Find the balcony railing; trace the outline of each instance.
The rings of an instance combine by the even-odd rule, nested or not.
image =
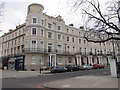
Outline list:
[[[10,58],[13,57],[21,55],[25,55],[22,53],[18,53],[16,54],[12,54],[1,56],[1,58],[8,57]]]
[[[54,49],[49,49],[35,48],[26,48],[22,51],[24,51],[24,53],[29,53],[33,52],[40,53],[47,53],[45,54],[52,53],[58,54],[71,55],[75,55],[75,52],[65,51]]]
[[[101,55],[108,55],[103,53],[98,53],[86,52],[77,52],[76,55],[85,55],[83,56],[90,55],[96,56]]]

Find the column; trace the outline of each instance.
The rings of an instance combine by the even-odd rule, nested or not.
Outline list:
[[[55,67],[57,62],[56,59],[56,54],[54,55],[55,57]]]
[[[97,64],[97,57],[95,57],[94,64]]]
[[[101,57],[99,55],[98,58],[99,64],[101,64]]]
[[[88,56],[89,64],[92,64],[93,66],[92,57],[93,56]]]
[[[81,66],[82,65],[81,60],[81,54],[79,57],[79,65]]]
[[[101,55],[100,59],[101,57],[101,63],[103,66],[103,59]]]
[[[79,65],[78,61],[79,59],[78,55],[77,57],[77,65]]]
[[[91,60],[91,65],[93,65],[92,59],[92,55],[90,59],[91,59],[90,62]]]
[[[50,55],[50,63],[49,61],[50,64],[50,68],[52,65],[52,55]]]

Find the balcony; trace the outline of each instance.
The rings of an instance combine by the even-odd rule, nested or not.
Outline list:
[[[47,54],[51,53],[63,55],[75,55],[75,52],[65,51],[54,49],[50,49],[36,48],[26,48],[22,51],[24,51],[24,53],[42,53]]]
[[[102,56],[100,55],[104,56],[102,55],[106,56],[106,54],[102,53],[98,53],[86,52],[77,52],[76,55],[81,55],[85,56],[89,55],[98,56]]]
[[[4,57],[8,58],[15,57],[15,56],[24,55],[23,53],[18,53],[16,54],[11,54],[0,57],[2,58],[6,58]]]
[[[48,50],[44,49],[39,49],[41,48],[37,49],[39,48],[26,48],[22,50],[24,51],[22,52],[27,53],[48,53]]]
[[[60,50],[56,50],[56,54],[69,55],[75,55],[75,52],[65,51]]]

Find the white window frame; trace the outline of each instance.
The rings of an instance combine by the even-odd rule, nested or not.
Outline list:
[[[33,48],[32,45],[32,41],[36,41],[36,43],[35,50],[37,47],[37,39],[31,39],[31,50]]]
[[[82,44],[82,39],[80,37],[78,40],[79,45],[81,42]]]
[[[37,35],[38,31],[37,33],[37,27],[32,27],[31,30],[31,35]],[[33,28],[36,28],[36,34],[33,34],[32,32]]]
[[[60,57],[57,57],[57,64],[63,64],[62,60],[63,60],[62,56],[58,56]]]
[[[75,37],[72,37],[72,42],[75,43]]]
[[[43,37],[44,37],[44,29],[42,27],[40,30],[40,36]],[[41,31],[43,30],[43,35],[41,35]]]
[[[40,49],[42,49],[44,49],[44,41],[42,40],[40,40]],[[43,44],[42,48],[41,47],[41,42],[43,42]]]
[[[69,42],[70,42],[70,37],[71,36],[69,36],[66,37],[66,41]],[[67,37],[69,38],[69,40],[67,40]]]
[[[35,65],[36,63],[36,59],[35,55],[32,55],[31,58],[31,65]]]
[[[62,26],[61,25],[57,25],[57,29],[58,31],[61,31],[62,30]],[[58,28],[59,26],[60,28],[60,30]]]
[[[68,57],[68,61],[69,64],[73,64],[72,63],[72,57]],[[70,61],[71,59],[71,62],[69,62]]]
[[[72,48],[72,52],[76,53],[74,52],[76,52],[76,47],[74,45]],[[73,49],[73,47],[74,47],[74,48]]]
[[[53,39],[53,33],[49,31],[47,33],[47,38],[49,38],[48,35],[49,32],[52,33],[51,38],[49,39]]]
[[[57,50],[61,50],[61,52],[63,47],[62,44],[57,44]],[[58,48],[59,45],[61,45],[61,47],[62,48]]]
[[[62,34],[58,33],[57,36],[57,40],[61,40],[62,40]],[[61,35],[61,38],[59,39],[58,39],[58,35]]]
[[[31,19],[32,23],[33,24],[37,24],[37,20],[38,22],[37,17],[32,17],[32,21]],[[36,18],[36,23],[33,23],[33,18]]]
[[[41,64],[44,64],[44,55],[42,55],[40,56]]]
[[[44,26],[44,19],[42,17],[40,20],[40,25]],[[42,25],[42,21],[43,19],[43,23]]]
[[[52,23],[48,22],[47,27],[50,29],[53,29],[52,28]],[[51,24],[51,28],[49,28],[49,25],[48,24]]]

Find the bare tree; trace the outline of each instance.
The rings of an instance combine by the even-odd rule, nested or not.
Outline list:
[[[84,37],[87,41],[92,42],[98,43],[105,42],[111,40],[120,40],[120,30],[119,26],[120,20],[120,1],[113,0],[106,3],[106,5],[101,5],[99,1],[97,0],[77,0],[74,5],[74,9],[77,10],[78,10],[79,7],[80,9],[82,5],[83,9],[82,9],[85,22],[85,29],[86,31]]]

